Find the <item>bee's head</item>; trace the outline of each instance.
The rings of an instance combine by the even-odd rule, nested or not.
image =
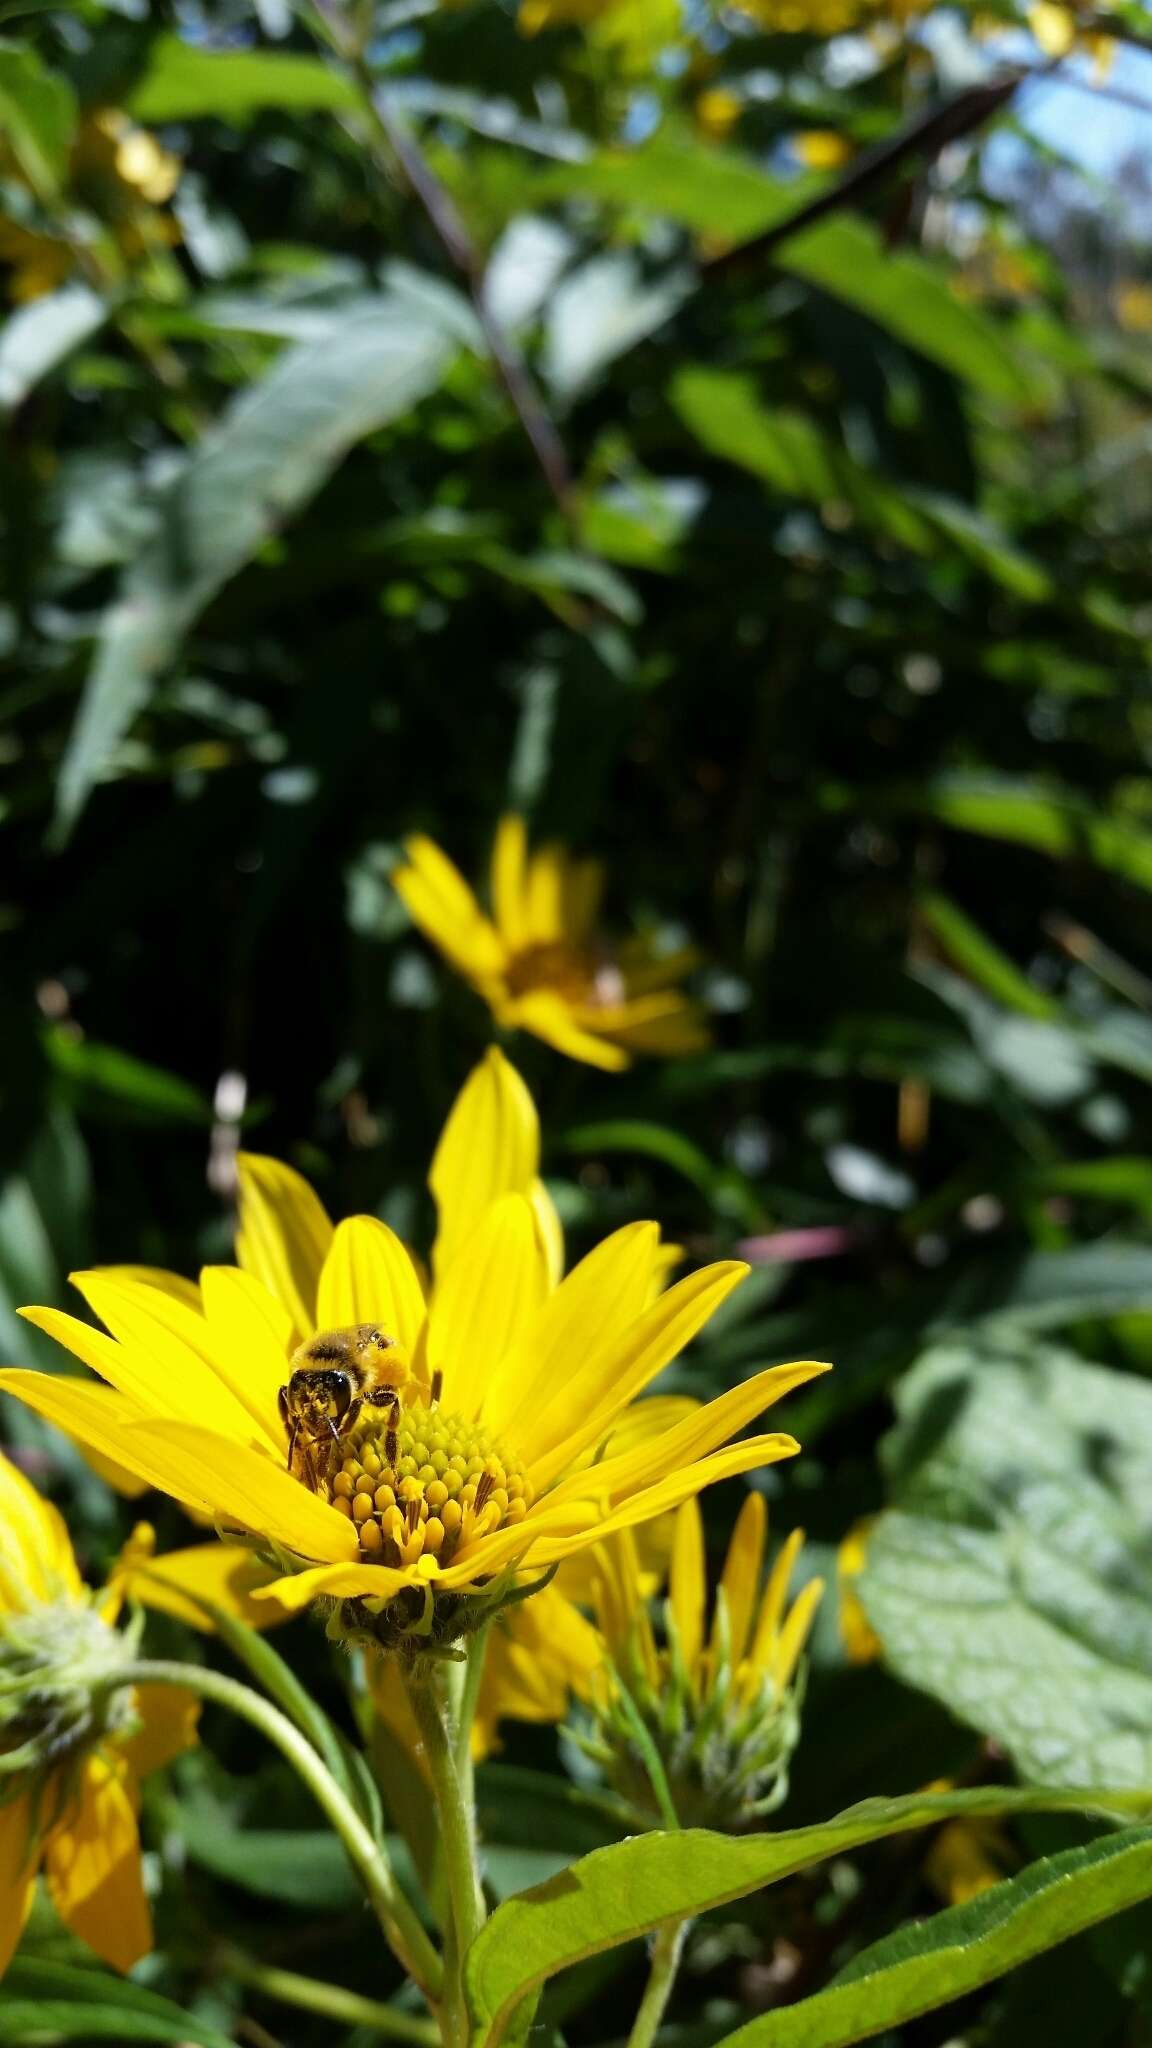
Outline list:
[[[285,1398],[286,1407],[291,1416],[314,1425],[330,1421],[339,1424],[348,1413],[356,1393],[356,1382],[351,1371],[338,1367],[305,1365],[294,1369],[288,1381]]]

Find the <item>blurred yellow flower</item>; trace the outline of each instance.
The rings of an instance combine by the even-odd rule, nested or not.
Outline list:
[[[429,1178],[440,1216],[430,1294],[409,1249],[376,1217],[355,1216],[334,1227],[308,1184],[276,1160],[242,1156],[238,1266],[206,1268],[197,1288],[177,1277],[114,1267],[74,1276],[109,1335],[50,1307],[23,1312],[93,1369],[103,1385],[29,1371],[0,1371],[0,1387],[201,1516],[248,1534],[281,1573],[254,1594],[294,1612],[318,1598],[342,1604],[342,1625],[387,1647],[454,1640],[488,1616],[517,1580],[546,1570],[614,1530],[663,1514],[714,1480],[795,1454],[796,1441],[779,1433],[728,1441],[781,1396],[828,1368],[808,1361],[765,1371],[638,1445],[586,1462],[637,1396],[692,1339],[748,1269],[737,1261],[714,1263],[659,1293],[665,1262],[656,1225],[637,1222],[613,1233],[561,1281],[562,1249],[557,1218],[539,1181],[539,1129],[524,1082],[494,1049],[466,1082],[437,1148]]]
[[[456,867],[433,841],[421,835],[406,841],[407,862],[392,879],[413,920],[488,1003],[501,1027],[525,1029],[574,1059],[612,1071],[628,1067],[633,1052],[673,1055],[702,1049],[708,1042],[702,1009],[674,987],[697,961],[690,949],[661,956],[636,941],[611,955],[599,951],[594,937],[604,873],[596,861],[575,860],[561,846],[545,845],[529,856],[524,818],[508,814],[498,824],[491,862],[489,917]]]
[[[531,37],[545,30],[574,24],[587,30],[590,39],[614,51],[629,69],[640,69],[649,64],[658,51],[675,42],[683,29],[680,0],[519,0],[518,25],[522,33]]]
[[[31,1906],[37,1874],[41,1872],[55,1907],[68,1928],[115,1968],[126,1971],[153,1946],[151,1916],[142,1881],[136,1814],[139,1781],[193,1743],[199,1702],[176,1687],[116,1685],[117,1670],[131,1663],[132,1637],[115,1629],[125,1585],[118,1570],[100,1595],[83,1586],[63,1520],[14,1466],[0,1455],[0,1972],[9,1964]]]
[[[1136,282],[1130,282],[1117,287],[1113,295],[1113,308],[1118,324],[1126,333],[1145,334],[1152,332],[1152,284]]]
[[[865,1568],[868,1537],[875,1518],[867,1517],[857,1521],[842,1540],[837,1555],[840,1633],[849,1663],[860,1664],[874,1661],[881,1655],[882,1645],[868,1619],[863,1603],[856,1589],[856,1582]]]
[[[826,171],[841,168],[853,155],[853,146],[847,138],[834,130],[822,130],[812,129],[792,137],[793,153],[806,167],[815,171]]]
[[[171,215],[162,211],[175,193],[182,171],[181,159],[164,149],[150,132],[137,126],[119,109],[96,109],[81,122],[70,157],[68,180],[69,201],[88,210],[108,232],[107,248],[127,265],[136,262],[154,246],[164,249],[179,240],[179,227]],[[0,218],[0,263],[10,267],[8,295],[16,303],[25,303],[55,290],[77,269],[76,250],[64,231],[9,216]],[[27,184],[14,164],[4,163],[5,174],[18,186]]]
[[[722,141],[731,132],[743,112],[744,102],[738,95],[723,87],[708,87],[697,95],[694,105],[696,123],[702,132],[712,140]]]

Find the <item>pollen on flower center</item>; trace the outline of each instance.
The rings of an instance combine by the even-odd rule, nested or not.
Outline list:
[[[395,1430],[379,1409],[353,1429],[334,1452],[326,1488],[333,1505],[355,1523],[364,1557],[396,1568],[412,1566],[426,1553],[446,1565],[462,1546],[524,1517],[531,1502],[531,1488],[504,1449],[481,1426],[418,1401],[405,1409]]]

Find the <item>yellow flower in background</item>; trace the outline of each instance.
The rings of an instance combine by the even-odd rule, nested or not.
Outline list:
[[[692,1339],[748,1270],[732,1260],[708,1266],[660,1292],[667,1259],[655,1224],[629,1224],[599,1245],[562,1281],[559,1225],[539,1181],[539,1131],[532,1100],[515,1070],[493,1049],[465,1084],[435,1152],[430,1179],[440,1218],[429,1290],[408,1248],[376,1217],[353,1217],[335,1226],[299,1175],[271,1159],[242,1158],[238,1266],[206,1268],[199,1284],[116,1267],[77,1275],[76,1285],[109,1334],[50,1307],[24,1313],[94,1370],[101,1385],[29,1371],[0,1371],[0,1387],[200,1516],[248,1537],[282,1568],[270,1585],[253,1593],[294,1612],[318,1598],[341,1603],[341,1627],[391,1647],[453,1641],[488,1615],[516,1581],[538,1575],[608,1534],[665,1513],[717,1479],[795,1454],[795,1440],[781,1433],[729,1440],[778,1398],[828,1368],[809,1361],[769,1369],[641,1442],[588,1462],[627,1408]]]
[[[406,842],[407,864],[396,871],[392,880],[412,919],[487,1002],[500,1026],[526,1030],[574,1059],[611,1071],[628,1067],[633,1052],[673,1055],[702,1049],[708,1041],[702,1010],[674,987],[696,963],[695,953],[685,950],[663,956],[636,942],[610,955],[597,950],[595,931],[604,878],[598,862],[573,859],[561,846],[545,845],[529,856],[525,821],[509,814],[497,825],[490,874],[492,917],[487,916],[460,872],[435,843],[420,834]]]
[[[101,1595],[83,1586],[63,1520],[14,1466],[0,1456],[0,1971],[7,1967],[31,1907],[37,1874],[41,1872],[56,1910],[69,1928],[112,1966],[126,1971],[153,1946],[150,1912],[142,1881],[136,1815],[139,1781],[194,1742],[198,1701],[175,1687],[116,1685],[116,1675],[133,1657],[133,1636],[116,1630],[124,1584],[116,1572]]]
[[[584,28],[591,40],[618,54],[627,69],[644,69],[658,52],[676,42],[682,33],[683,21],[680,0],[520,0],[518,27],[525,36],[533,36],[544,30],[574,25]]]
[[[866,1565],[868,1537],[875,1517],[865,1517],[856,1522],[841,1541],[837,1554],[837,1569],[840,1632],[848,1662],[862,1664],[874,1661],[881,1655],[882,1645],[869,1620],[855,1585]]]
[[[130,266],[154,251],[168,249],[181,238],[178,224],[166,208],[178,186],[183,167],[180,159],[163,148],[152,133],[137,126],[123,110],[95,109],[80,123],[70,155],[67,184],[70,206],[86,209],[107,233],[105,254]],[[0,219],[0,263],[9,266],[8,297],[23,304],[58,289],[76,270],[77,256],[68,225],[20,213]],[[0,151],[0,169],[14,186],[25,189],[29,183],[19,164]]]
[[[810,129],[792,137],[792,149],[798,160],[813,171],[829,171],[842,168],[854,154],[853,145],[849,139],[835,130]]]

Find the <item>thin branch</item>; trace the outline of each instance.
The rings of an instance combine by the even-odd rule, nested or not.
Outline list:
[[[466,281],[474,309],[494,363],[554,499],[567,520],[573,518],[571,472],[561,437],[543,402],[520,349],[492,314],[484,289],[484,264],[449,193],[439,182],[409,130],[393,114],[384,92],[375,88],[366,69],[357,64],[363,91],[391,152],[447,254]]]
[[[1018,68],[989,84],[968,88],[916,118],[895,135],[862,153],[834,185],[750,240],[703,265],[704,276],[709,279],[739,269],[765,257],[799,231],[865,197],[888,179],[892,172],[906,162],[938,155],[948,144],[961,139],[985,123],[1009,101],[1024,80],[1037,74]]]

